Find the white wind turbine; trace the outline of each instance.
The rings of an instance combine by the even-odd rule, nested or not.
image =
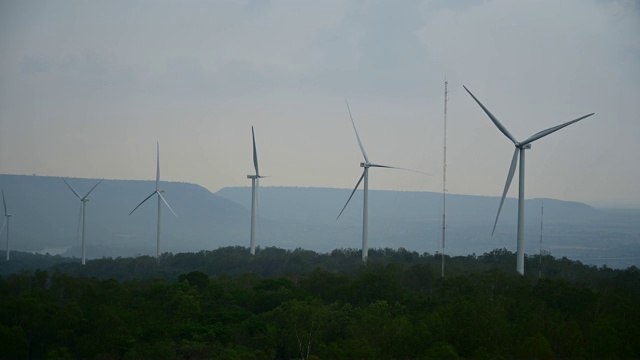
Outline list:
[[[259,179],[266,177],[260,175],[259,172],[258,160],[256,146],[254,130],[252,125],[253,152],[253,162],[255,170],[255,175],[247,175],[247,178],[252,180],[252,189],[251,222],[250,245],[250,254],[255,256],[255,225],[257,217],[257,193],[259,190]]]
[[[130,213],[129,216],[135,212],[135,210],[148,200],[154,195],[158,196],[157,226],[157,257],[159,260],[160,254],[160,245],[161,223],[161,200],[166,205],[173,214],[177,217],[176,213],[173,211],[161,193],[165,192],[159,188],[160,176],[159,148],[159,141],[157,144],[157,165],[156,182],[155,191],[153,192],[133,209]]]
[[[364,169],[362,174],[355,186],[345,205],[340,212],[336,220],[341,216],[360,184],[364,180],[363,212],[362,248],[362,260],[366,263],[368,256],[368,171],[370,167],[379,168],[385,168],[405,170],[415,172],[419,172],[413,170],[371,163],[366,154],[358,133],[347,101],[345,100],[358,143],[365,161],[359,164]]]
[[[89,202],[88,195],[105,179],[102,179],[97,183],[88,191],[84,197],[81,197],[71,186],[64,178],[63,180],[65,183],[77,198],[81,201],[82,221],[82,265],[85,265],[86,255],[85,227],[86,219],[86,202]]]
[[[514,143],[515,149],[503,193],[492,232],[492,237],[495,230],[502,206],[514,175],[516,166],[518,162],[518,154],[520,163],[519,170],[518,216],[517,235],[517,260],[516,269],[520,274],[524,275],[524,194],[525,172],[525,150],[531,149],[531,143],[552,133],[581,120],[590,116],[594,115],[594,113],[589,114],[568,122],[547,129],[539,132],[531,136],[522,142],[518,142],[515,138],[481,102],[464,86],[464,88],[483,110],[502,133]]]
[[[4,191],[2,190],[3,203],[4,209],[4,214],[5,220],[3,221],[3,225],[1,229],[0,230],[0,235],[2,232],[4,229],[5,224],[7,229],[6,234],[6,261],[9,261],[10,257],[9,238],[9,226],[10,218],[12,215],[8,213],[6,202],[4,194]]]

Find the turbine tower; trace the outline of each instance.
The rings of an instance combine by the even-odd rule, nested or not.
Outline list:
[[[363,214],[362,245],[362,258],[363,262],[366,262],[368,257],[368,174],[369,168],[385,168],[405,170],[415,172],[417,171],[401,168],[371,163],[368,158],[365,151],[358,133],[347,101],[345,100],[358,143],[365,161],[360,163],[360,167],[363,167],[363,172],[356,184],[346,203],[340,212],[336,220],[341,216],[360,184],[364,180]]]
[[[148,200],[154,195],[157,195],[158,200],[157,221],[157,257],[159,260],[160,254],[160,245],[161,223],[161,203],[162,201],[177,218],[176,212],[174,212],[165,199],[162,194],[164,191],[159,188],[160,176],[159,148],[159,141],[157,144],[157,167],[156,178],[155,191],[153,192],[133,209],[130,213],[129,216],[133,214],[140,206]]]
[[[544,206],[542,203],[541,210],[540,230],[540,240],[539,259],[539,266],[538,279],[542,278],[541,277],[542,259],[542,250],[543,230],[543,224],[544,210]]]
[[[102,179],[97,183],[88,191],[84,197],[81,197],[70,185],[64,178],[63,180],[65,183],[77,198],[81,201],[82,221],[82,265],[85,265],[86,257],[85,225],[86,221],[86,202],[89,202],[88,195],[105,179]]]
[[[8,213],[5,197],[3,189],[2,191],[3,202],[4,210],[4,215],[5,219],[3,223],[2,229],[0,229],[0,235],[6,224],[7,231],[6,232],[6,261],[10,260],[9,236],[9,228],[10,218],[12,215]]]
[[[464,88],[488,116],[497,128],[508,138],[514,143],[515,149],[502,196],[493,228],[492,237],[495,230],[502,206],[515,172],[516,166],[518,162],[518,156],[520,161],[519,170],[518,216],[517,235],[517,260],[516,269],[520,274],[524,275],[524,194],[525,172],[525,150],[531,149],[531,143],[552,133],[590,116],[594,115],[594,113],[589,114],[539,132],[520,142],[515,139],[515,138],[481,102],[464,86]]]
[[[255,225],[257,217],[256,210],[257,212],[257,193],[259,190],[259,179],[266,177],[260,175],[259,172],[258,160],[256,146],[254,130],[252,125],[253,152],[253,162],[255,170],[255,175],[247,175],[247,178],[252,180],[251,222],[250,245],[250,254],[255,256]]]

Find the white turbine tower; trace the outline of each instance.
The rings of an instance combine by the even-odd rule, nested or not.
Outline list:
[[[3,221],[3,225],[1,229],[0,230],[0,235],[2,232],[4,229],[5,224],[7,229],[6,234],[6,261],[10,260],[9,236],[9,228],[10,218],[12,215],[8,213],[5,197],[3,189],[2,191],[3,202],[4,210],[4,214],[5,220]]]
[[[397,169],[418,172],[416,171],[402,168],[370,163],[358,134],[347,100],[346,103],[351,120],[356,136],[360,148],[365,161],[359,164],[364,169],[362,174],[355,186],[345,205],[340,212],[336,220],[341,216],[360,184],[364,180],[363,214],[362,246],[362,258],[363,262],[366,262],[368,257],[368,171],[370,167],[379,168],[384,168]]]
[[[259,179],[266,177],[259,174],[259,170],[257,153],[254,130],[252,125],[253,152],[253,162],[255,170],[255,175],[247,175],[247,178],[252,180],[252,189],[251,222],[250,245],[250,254],[255,256],[255,237],[256,233],[255,229],[255,225],[257,217],[257,193],[259,190]]]
[[[589,114],[568,122],[547,129],[539,132],[531,136],[522,142],[518,142],[515,138],[481,102],[464,86],[464,88],[483,110],[499,130],[514,143],[515,149],[504,189],[498,210],[492,233],[494,233],[503,203],[514,175],[516,166],[518,162],[518,154],[520,163],[519,170],[518,216],[517,235],[517,260],[516,269],[520,274],[524,275],[524,194],[525,172],[525,150],[531,149],[531,143],[554,132],[590,116],[594,115],[594,113]]]
[[[177,218],[177,214],[173,211],[161,193],[165,192],[159,188],[160,176],[159,148],[159,141],[157,144],[157,167],[156,180],[155,191],[153,192],[133,209],[130,213],[129,216],[133,214],[140,206],[148,200],[154,195],[158,196],[157,224],[157,257],[159,260],[160,254],[160,245],[161,223],[161,203],[162,201]]]
[[[85,227],[86,221],[86,202],[89,202],[88,195],[105,179],[102,179],[97,183],[88,191],[84,197],[81,197],[71,186],[64,178],[63,180],[65,183],[77,198],[81,201],[82,221],[82,265],[85,265],[86,255]]]

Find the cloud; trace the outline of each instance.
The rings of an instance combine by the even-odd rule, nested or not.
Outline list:
[[[39,149],[43,143],[65,149],[66,134],[81,129],[95,156],[107,162],[103,171],[121,177],[146,177],[134,167],[118,165],[121,159],[133,164],[154,155],[137,153],[148,142],[166,139],[168,176],[173,169],[180,180],[198,182],[214,190],[222,186],[244,184],[244,173],[250,170],[250,154],[243,153],[248,127],[254,123],[260,129],[261,149],[274,181],[317,186],[352,186],[348,172],[342,182],[342,170],[358,175],[360,157],[343,103],[348,98],[364,141],[375,160],[436,173],[442,159],[442,82],[445,74],[449,80],[449,186],[452,192],[500,195],[513,146],[493,126],[460,86],[465,83],[519,139],[591,111],[597,115],[536,143],[528,160],[528,195],[580,200],[612,197],[640,199],[639,170],[628,165],[636,162],[640,88],[640,13],[637,1],[551,0],[363,1],[334,0],[305,2],[290,0],[256,1],[157,1],[143,0],[96,2],[70,1],[0,2],[0,157],[1,171],[31,173],[44,163],[57,171],[83,177],[84,168],[75,169],[71,162],[62,164],[55,152]],[[439,181],[379,173],[372,182],[372,188],[426,190],[439,191]],[[178,154],[193,156],[194,165],[182,160],[171,167],[171,148]],[[311,163],[331,164],[316,173],[309,169]],[[216,172],[198,167],[197,163],[208,163]],[[566,185],[571,178],[580,179],[580,186]],[[43,159],[30,157],[37,147]],[[7,161],[8,152],[22,155]],[[108,174],[85,174],[99,178]],[[613,187],[617,194],[606,194]]]
[[[43,59],[30,56],[23,58],[20,64],[20,68],[23,73],[27,74],[42,73],[47,72],[51,69],[51,64],[47,61]]]

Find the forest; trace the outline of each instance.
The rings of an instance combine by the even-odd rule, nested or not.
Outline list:
[[[96,259],[81,267],[77,259],[12,252],[12,261],[0,264],[0,357],[4,358],[203,359],[341,359],[345,358],[380,359],[495,359],[530,358],[547,359],[640,358],[640,270],[634,266],[621,270],[591,266],[565,258],[526,256],[526,276],[515,273],[515,254],[504,249],[461,257],[446,257],[445,277],[441,276],[441,254],[420,254],[403,249],[371,249],[368,264],[362,264],[358,249],[338,249],[326,254],[300,249],[261,248],[252,259],[245,247],[227,247],[194,253],[163,254],[160,259],[148,257]]]

